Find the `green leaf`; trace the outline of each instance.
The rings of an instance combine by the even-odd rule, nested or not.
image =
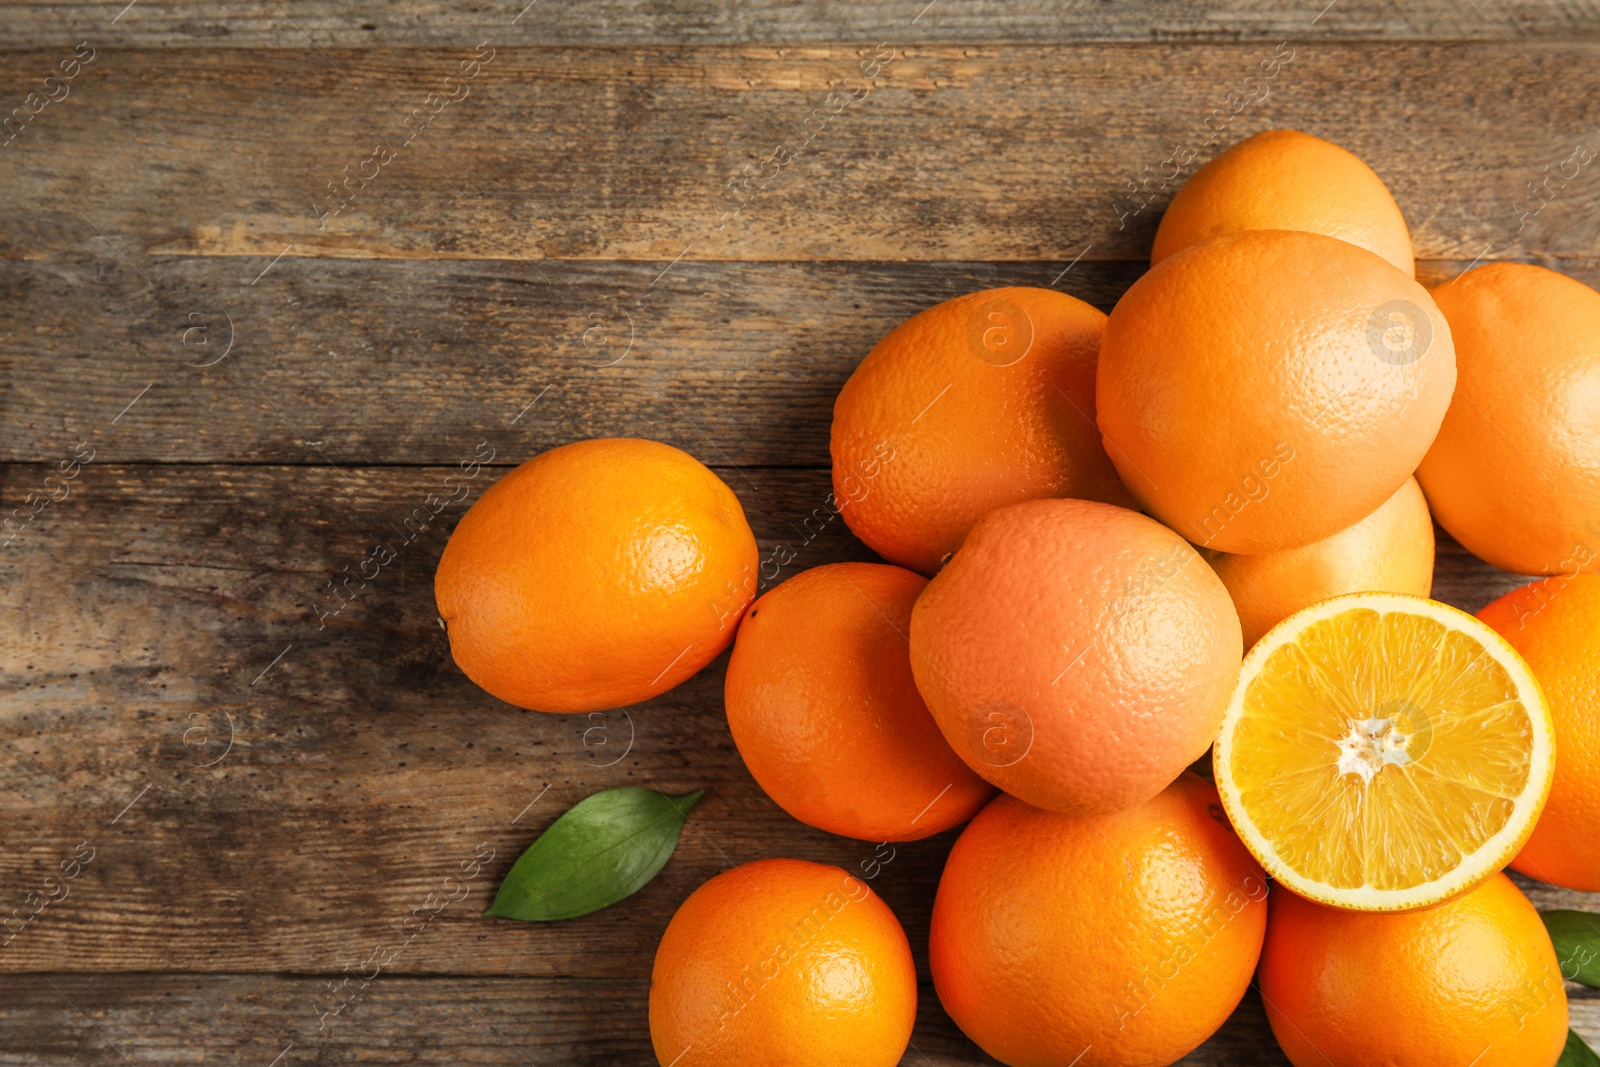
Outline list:
[[[1563,977],[1593,987],[1600,987],[1600,915],[1580,911],[1564,910],[1540,912],[1554,944]]]
[[[586,915],[622,900],[643,887],[662,869],[674,851],[689,811],[705,793],[701,790],[673,798],[651,789],[627,787],[606,790],[588,797],[563,814],[526,849],[508,873],[486,915],[530,921],[552,921]]]
[[[1569,1030],[1569,1035],[1563,1052],[1555,1067],[1600,1067],[1600,1058],[1584,1041],[1576,1031]]]

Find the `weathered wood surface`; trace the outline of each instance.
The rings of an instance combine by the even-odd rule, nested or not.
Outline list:
[[[392,1065],[503,1063],[561,1064],[576,1067],[657,1067],[645,1030],[617,1022],[642,1017],[647,1005],[648,967],[612,981],[379,977],[339,1015],[319,1019],[316,1001],[325,981],[307,976],[223,975],[218,976],[37,974],[0,977],[0,996],[22,1039],[0,1044],[0,1067],[76,1064],[126,1067],[126,1063],[215,1063],[221,1051],[227,1062],[265,1067],[282,1054],[284,1063],[380,1062]],[[1181,1061],[1181,1067],[1288,1067],[1288,1061],[1268,1038],[1265,1014],[1255,993],[1250,991],[1233,1018],[1203,1047]],[[938,1008],[932,988],[924,982],[912,1044],[902,1061],[903,1067],[960,1067],[995,1063],[974,1047]],[[1600,1040],[1600,1000],[1574,991],[1572,1024],[1592,1040]]]
[[[18,900],[84,840],[97,851],[60,907],[47,908],[0,951],[0,969],[149,969],[334,971],[359,962],[485,842],[496,852],[463,901],[446,909],[395,965],[411,971],[606,976],[650,954],[666,918],[691,888],[729,863],[792,851],[855,866],[874,849],[796,826],[754,787],[733,748],[721,713],[720,665],[648,705],[605,716],[548,716],[511,709],[478,690],[453,667],[432,606],[432,568],[465,500],[443,510],[408,544],[404,534],[431,517],[428,495],[450,496],[452,475],[475,496],[500,470],[466,478],[458,467],[366,469],[176,466],[125,469],[94,463],[82,469],[67,499],[47,506],[0,558],[5,706],[0,776],[0,885]],[[478,919],[514,855],[558,812],[600,787],[636,783],[676,792],[709,788],[673,865],[623,910],[549,926]],[[866,555],[826,508],[826,472],[729,471],[761,536],[764,560],[785,544],[796,568]],[[903,911],[930,891],[939,843],[909,848],[879,883]],[[344,606],[328,587],[359,571],[381,541],[396,557]],[[44,480],[51,467],[5,467],[4,504]]]
[[[530,1062],[607,1067],[656,1067],[645,1030],[617,1025],[617,1020],[645,1016],[649,978],[648,969],[612,980],[378,977],[335,1014],[328,1012],[327,980],[310,976],[208,975],[89,976],[76,973],[0,976],[0,991],[24,1039],[0,1047],[0,1065],[206,1063],[222,1048],[237,1063],[266,1064],[288,1051],[287,1062],[349,1062],[373,1058],[392,1065]],[[1226,1025],[1178,1067],[1288,1067],[1288,1061],[1271,1041],[1261,1001],[1252,990]],[[905,1067],[952,1067],[994,1063],[965,1038],[938,1006],[931,984],[923,982],[913,1040],[902,1061]],[[1571,1024],[1592,1041],[1600,1041],[1600,1003],[1591,990],[1570,989]]]
[[[1014,0],[1003,5],[977,0],[832,0],[803,4],[756,0],[735,4],[682,0],[665,5],[643,0],[472,0],[413,0],[376,6],[326,0],[215,0],[202,6],[177,0],[117,0],[22,0],[7,7],[6,47],[70,46],[87,37],[128,46],[310,48],[415,45],[475,45],[487,37],[522,44],[623,45],[711,42],[722,44],[875,41],[887,33],[918,41],[1140,42],[1155,39],[1224,41],[1317,35],[1334,39],[1532,39],[1597,34],[1600,12],[1592,0],[1517,0],[1474,8],[1447,0],[1348,0],[1285,4],[1274,0],[1231,0],[1194,3],[1178,0],[1107,4],[1058,0]]]
[[[1107,309],[1143,270],[1140,263],[1019,264],[943,263],[681,263],[652,290],[656,266],[640,264],[311,260],[282,261],[258,286],[244,285],[267,261],[185,257],[153,261],[144,268],[153,285],[128,284],[114,256],[90,264],[0,263],[0,303],[16,309],[16,325],[0,335],[0,460],[58,462],[87,441],[106,462],[451,463],[470,456],[480,441],[493,439],[503,463],[578,437],[614,435],[663,439],[714,465],[826,467],[833,397],[877,338],[918,310],[965,291],[1001,285],[1052,285]],[[1551,261],[1581,281],[1600,286],[1600,259]],[[1467,262],[1427,262],[1420,274],[1431,285],[1456,275]]]
[[[454,463],[491,434],[506,442],[502,462],[578,437],[618,435],[664,439],[713,464],[826,466],[833,395],[879,336],[919,309],[967,290],[1002,284],[1049,285],[1065,264],[681,263],[652,290],[652,264],[286,260],[256,286],[243,285],[266,261],[187,257],[154,261],[145,268],[154,286],[119,287],[115,265],[100,260],[103,270],[38,263],[0,263],[0,292],[7,304],[26,309],[23,329],[0,332],[0,457],[52,462],[88,438],[111,460],[382,463]],[[1061,279],[1061,286],[1107,308],[1138,273],[1138,265],[1081,263]]]
[[[1591,103],[1600,93],[1600,42],[1211,44],[1093,45],[686,46],[618,48],[499,48],[474,68],[471,49],[100,50],[79,72],[68,97],[43,106],[0,156],[10,209],[0,221],[0,257],[47,258],[112,246],[130,261],[122,285],[145,284],[134,271],[152,255],[225,255],[635,260],[655,265],[706,259],[1052,261],[1143,258],[1162,207],[1185,175],[1228,143],[1267,127],[1292,126],[1334,139],[1366,158],[1394,189],[1423,258],[1592,256],[1600,239],[1600,179],[1573,160],[1581,142],[1600,149]],[[0,54],[0,81],[19,103],[64,55],[48,49]],[[1527,187],[1564,167],[1573,176],[1535,199]]]

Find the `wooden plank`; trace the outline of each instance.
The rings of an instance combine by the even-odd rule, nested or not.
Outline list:
[[[596,49],[500,47],[479,63],[468,49],[102,51],[79,71],[71,95],[32,116],[0,159],[12,206],[0,228],[0,257],[41,258],[116,247],[121,284],[138,286],[149,255],[197,254],[264,257],[240,272],[248,282],[273,256],[637,259],[655,267],[705,259],[1052,261],[1143,258],[1160,212],[1183,176],[1222,147],[1259,129],[1289,125],[1328,137],[1363,155],[1394,188],[1424,258],[1596,255],[1600,247],[1600,169],[1575,161],[1600,146],[1589,108],[1600,87],[1600,43],[1554,42],[1207,44],[1094,45],[666,46]],[[20,101],[58,59],[50,51],[0,54],[0,79]],[[1552,179],[1545,199],[1530,199],[1528,183],[1566,169],[1571,180]]]
[[[433,615],[432,572],[450,526],[499,469],[466,476],[459,467],[118,466],[94,460],[66,482],[70,496],[44,506],[0,556],[0,690],[7,694],[0,750],[0,916],[47,891],[45,877],[92,850],[65,889],[0,947],[0,970],[147,970],[337,972],[394,948],[391,972],[616,977],[645,966],[672,910],[696,885],[735,862],[793,854],[857,869],[875,860],[874,846],[809,830],[785,816],[750,780],[727,733],[721,702],[722,662],[652,703],[598,717],[544,715],[512,709],[477,690],[453,665]],[[592,791],[622,783],[707,792],[673,860],[655,882],[617,908],[563,924],[519,924],[478,918],[514,857],[556,814]],[[871,558],[828,508],[826,471],[724,469],[760,538],[767,580],[832,560]],[[950,835],[897,848],[873,882],[920,945]],[[1508,580],[1450,549],[1441,552],[1442,591],[1483,601]],[[6,465],[0,507],[8,513],[55,468]],[[399,924],[441,892],[459,897],[411,937]],[[1537,903],[1600,907],[1600,899],[1535,888]],[[445,881],[490,849],[494,854],[462,888]],[[449,497],[454,475],[469,496],[432,512],[428,496]],[[381,571],[362,565],[382,542],[395,556]],[[362,572],[349,586],[345,602],[329,586]]]
[[[87,0],[25,0],[8,8],[7,47],[71,46],[87,37],[126,47],[255,47],[474,46],[486,38],[520,44],[625,45],[712,42],[720,44],[875,41],[886,35],[917,42],[1031,41],[1270,40],[1314,35],[1334,39],[1500,39],[1502,33],[1519,40],[1600,33],[1600,10],[1589,0],[1554,5],[1535,0],[1511,0],[1477,12],[1443,0],[1410,0],[1401,8],[1385,0],[1345,0],[1328,8],[1322,1],[1287,5],[1266,0],[1231,0],[1201,4],[1172,0],[1074,6],[1043,0],[1015,0],[1002,6],[978,0],[820,0],[802,5],[766,0],[724,6],[707,0],[681,0],[665,7],[645,0],[507,0],[458,4],[437,0],[408,0],[358,12],[332,0],[306,0],[276,5],[265,0],[214,0],[202,6],[171,0],[143,0],[117,18],[121,5]]]
[[[883,334],[916,311],[965,291],[1003,285],[1052,285],[1108,309],[1143,269],[1140,263],[1024,263],[681,263],[652,288],[658,268],[644,264],[286,260],[256,286],[245,284],[268,263],[204,257],[156,260],[143,268],[153,284],[126,286],[127,268],[109,254],[88,263],[0,262],[0,303],[26,309],[22,327],[0,332],[0,460],[55,463],[87,441],[102,460],[116,462],[455,463],[491,438],[509,462],[578,437],[613,435],[664,439],[715,465],[826,467],[833,398],[858,361]],[[1600,260],[1548,261],[1590,285],[1600,285]],[[1456,275],[1465,262],[1423,264],[1428,284]]]
[[[0,977],[0,995],[9,1010],[0,1020],[0,1067],[125,1067],[125,1063],[206,1064],[218,1048],[227,1048],[231,1062],[264,1065],[283,1054],[283,1062],[419,1064],[503,1064],[551,1063],[584,1067],[657,1067],[647,1033],[648,958],[613,980],[379,977],[340,1014],[320,1021],[315,1005],[326,978],[245,974],[199,976],[35,974]],[[1251,991],[1225,1027],[1176,1067],[1288,1067],[1273,1040],[1258,995]],[[961,1067],[995,1063],[969,1042],[939,1008],[924,966],[918,1018],[902,1067]],[[1600,1002],[1591,990],[1571,990],[1571,1023],[1590,1041],[1600,1046]]]
[[[37,263],[0,263],[0,300],[29,310],[29,329],[0,332],[0,458],[53,462],[87,439],[110,461],[180,461],[453,463],[488,435],[507,442],[504,459],[519,459],[578,436],[651,436],[687,449],[711,464],[826,466],[833,396],[876,339],[915,311],[964,291],[1004,284],[1047,285],[1062,272],[1058,264],[681,264],[652,289],[655,266],[638,264],[302,260],[280,263],[261,285],[244,285],[265,263],[187,257],[146,267],[154,286],[129,291],[89,269]],[[1082,263],[1061,279],[1063,287],[1108,308],[1139,272],[1138,265]]]

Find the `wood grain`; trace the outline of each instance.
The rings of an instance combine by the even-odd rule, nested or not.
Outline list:
[[[187,257],[146,267],[154,286],[124,290],[87,267],[0,262],[0,300],[25,310],[25,328],[0,332],[0,457],[53,462],[87,438],[110,460],[162,462],[454,463],[490,434],[507,442],[503,460],[517,460],[576,437],[643,436],[668,441],[713,464],[827,466],[833,396],[879,336],[918,310],[964,291],[1004,284],[1049,285],[1065,265],[682,263],[652,289],[656,267],[642,264],[307,260],[280,263],[259,286],[244,285],[265,263]],[[1107,308],[1140,271],[1137,265],[1082,263],[1060,279],[1062,287]]]
[[[978,0],[826,0],[804,4],[760,0],[725,6],[706,0],[678,0],[667,6],[640,0],[509,0],[448,3],[443,0],[410,0],[357,10],[333,0],[275,3],[268,0],[213,0],[203,5],[167,0],[142,0],[118,17],[122,5],[86,0],[24,0],[8,7],[7,47],[71,46],[87,37],[138,47],[254,47],[473,46],[487,38],[522,44],[625,45],[712,42],[720,44],[876,41],[886,33],[921,42],[1084,42],[1164,39],[1222,41],[1314,36],[1336,39],[1531,39],[1600,33],[1600,11],[1591,0],[1569,0],[1561,4],[1522,0],[1483,6],[1481,13],[1446,0],[1409,0],[1403,7],[1381,0],[1348,0],[1287,5],[1266,0],[1189,3],[1178,0],[1109,4],[1064,3],[1059,0],[1015,0],[1002,6]]]
[[[1527,188],[1600,139],[1589,110],[1600,86],[1600,45],[1592,42],[1343,44],[1316,41],[1276,44],[793,46],[663,46],[599,49],[498,47],[472,78],[451,82],[475,53],[462,49],[100,51],[79,73],[70,96],[42,108],[0,157],[12,207],[0,225],[0,257],[42,259],[114,246],[133,287],[149,255],[305,256],[635,260],[655,266],[697,260],[1071,261],[1075,258],[1138,259],[1146,255],[1159,213],[1185,174],[1229,143],[1261,129],[1289,125],[1335,140],[1367,159],[1394,189],[1423,258],[1594,256],[1600,248],[1600,185],[1593,163],[1533,201]],[[0,54],[0,80],[20,102],[58,59],[50,51]]]
[[[720,665],[651,704],[606,716],[550,716],[516,710],[484,695],[453,667],[432,607],[432,567],[464,500],[431,515],[430,494],[448,498],[458,467],[365,469],[175,466],[127,469],[92,463],[16,538],[3,560],[3,690],[7,695],[0,758],[0,876],[7,913],[83,841],[97,851],[59,907],[48,907],[0,951],[0,968],[227,969],[248,958],[255,969],[336,972],[399,936],[394,927],[430,898],[482,842],[496,852],[463,901],[449,907],[400,953],[395,967],[426,972],[615,976],[648,957],[670,910],[698,883],[732,863],[791,851],[856,867],[874,848],[798,827],[754,787],[734,750],[721,714]],[[599,788],[625,784],[708,790],[674,864],[627,906],[574,922],[536,926],[477,918],[516,853],[559,812]],[[752,470],[752,484],[730,473],[760,534],[764,561],[785,545],[793,559],[766,576],[864,553],[826,508],[826,474]],[[880,880],[886,898],[908,912],[929,894],[944,840],[906,849]],[[357,572],[382,541],[397,555],[340,610],[329,585]],[[4,504],[43,480],[49,468],[6,466]],[[474,495],[493,478],[487,471],[464,485]]]
[[[0,332],[0,460],[56,463],[85,441],[109,462],[250,462],[354,465],[456,463],[490,437],[511,462],[575,438],[611,435],[663,439],[714,465],[826,467],[833,400],[840,386],[877,339],[914,312],[962,292],[1001,285],[1052,285],[1108,309],[1143,269],[1140,263],[1027,263],[681,263],[652,289],[653,267],[638,264],[311,260],[282,261],[259,285],[246,285],[267,261],[187,257],[153,262],[144,269],[153,284],[125,286],[126,268],[109,255],[84,263],[0,262],[0,302],[17,309],[14,328]],[[1600,285],[1600,260],[1549,262],[1590,285]],[[1436,285],[1468,264],[1423,263],[1422,280]]]
[[[575,1067],[656,1067],[646,1028],[648,969],[614,980],[379,977],[339,1015],[319,1019],[316,997],[325,993],[325,977],[243,974],[209,976],[33,974],[0,977],[0,994],[9,1009],[0,1022],[0,1067],[124,1066],[128,1063],[213,1063],[217,1050],[226,1050],[231,1062],[264,1066],[289,1049],[283,1063],[338,1063],[378,1061],[398,1067],[426,1064],[560,1064]],[[1273,1042],[1259,998],[1252,990],[1223,1029],[1176,1067],[1289,1067]],[[960,1067],[995,1063],[964,1037],[938,1006],[930,982],[920,989],[918,1019],[902,1067]],[[1593,1043],[1600,1044],[1600,1001],[1589,991],[1571,992],[1571,1024]]]
[[[442,888],[480,846],[495,853],[460,898],[397,951],[393,972],[602,978],[642,973],[668,916],[693,887],[731,864],[771,855],[797,855],[857,869],[874,859],[874,846],[813,831],[787,818],[751,781],[731,742],[721,710],[721,661],[677,690],[621,714],[561,717],[521,711],[489,698],[455,669],[433,614],[431,575],[449,528],[502,467],[467,479],[459,467],[120,466],[96,461],[81,468],[66,499],[45,506],[0,556],[0,603],[10,624],[0,632],[0,781],[0,914],[19,904],[84,843],[95,852],[62,901],[47,907],[0,950],[0,970],[239,970],[337,973],[402,937],[395,927]],[[517,852],[557,813],[597,788],[638,783],[677,793],[708,787],[674,860],[657,880],[623,905],[573,922],[537,926],[478,918]],[[823,562],[871,557],[827,507],[828,475],[821,471],[725,469],[759,536],[768,581]],[[901,847],[873,883],[921,944],[938,872],[953,835]],[[1447,545],[1440,553],[1440,593],[1468,608],[1517,583]],[[7,465],[0,500],[7,512],[55,468]],[[396,559],[342,599],[330,593],[382,544]],[[1536,888],[1538,904],[1583,903],[1579,895]],[[466,496],[433,512],[428,497],[451,497],[453,475]]]

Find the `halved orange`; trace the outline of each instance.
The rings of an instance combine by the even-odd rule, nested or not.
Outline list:
[[[1411,909],[1439,902],[1472,888],[1504,867],[1530,835],[1550,789],[1555,756],[1551,717],[1540,687],[1519,654],[1490,627],[1459,610],[1421,597],[1384,593],[1359,593],[1328,599],[1292,615],[1266,634],[1247,655],[1213,752],[1216,783],[1228,815],[1249,850],[1276,880],[1300,895],[1332,906],[1371,911]]]

